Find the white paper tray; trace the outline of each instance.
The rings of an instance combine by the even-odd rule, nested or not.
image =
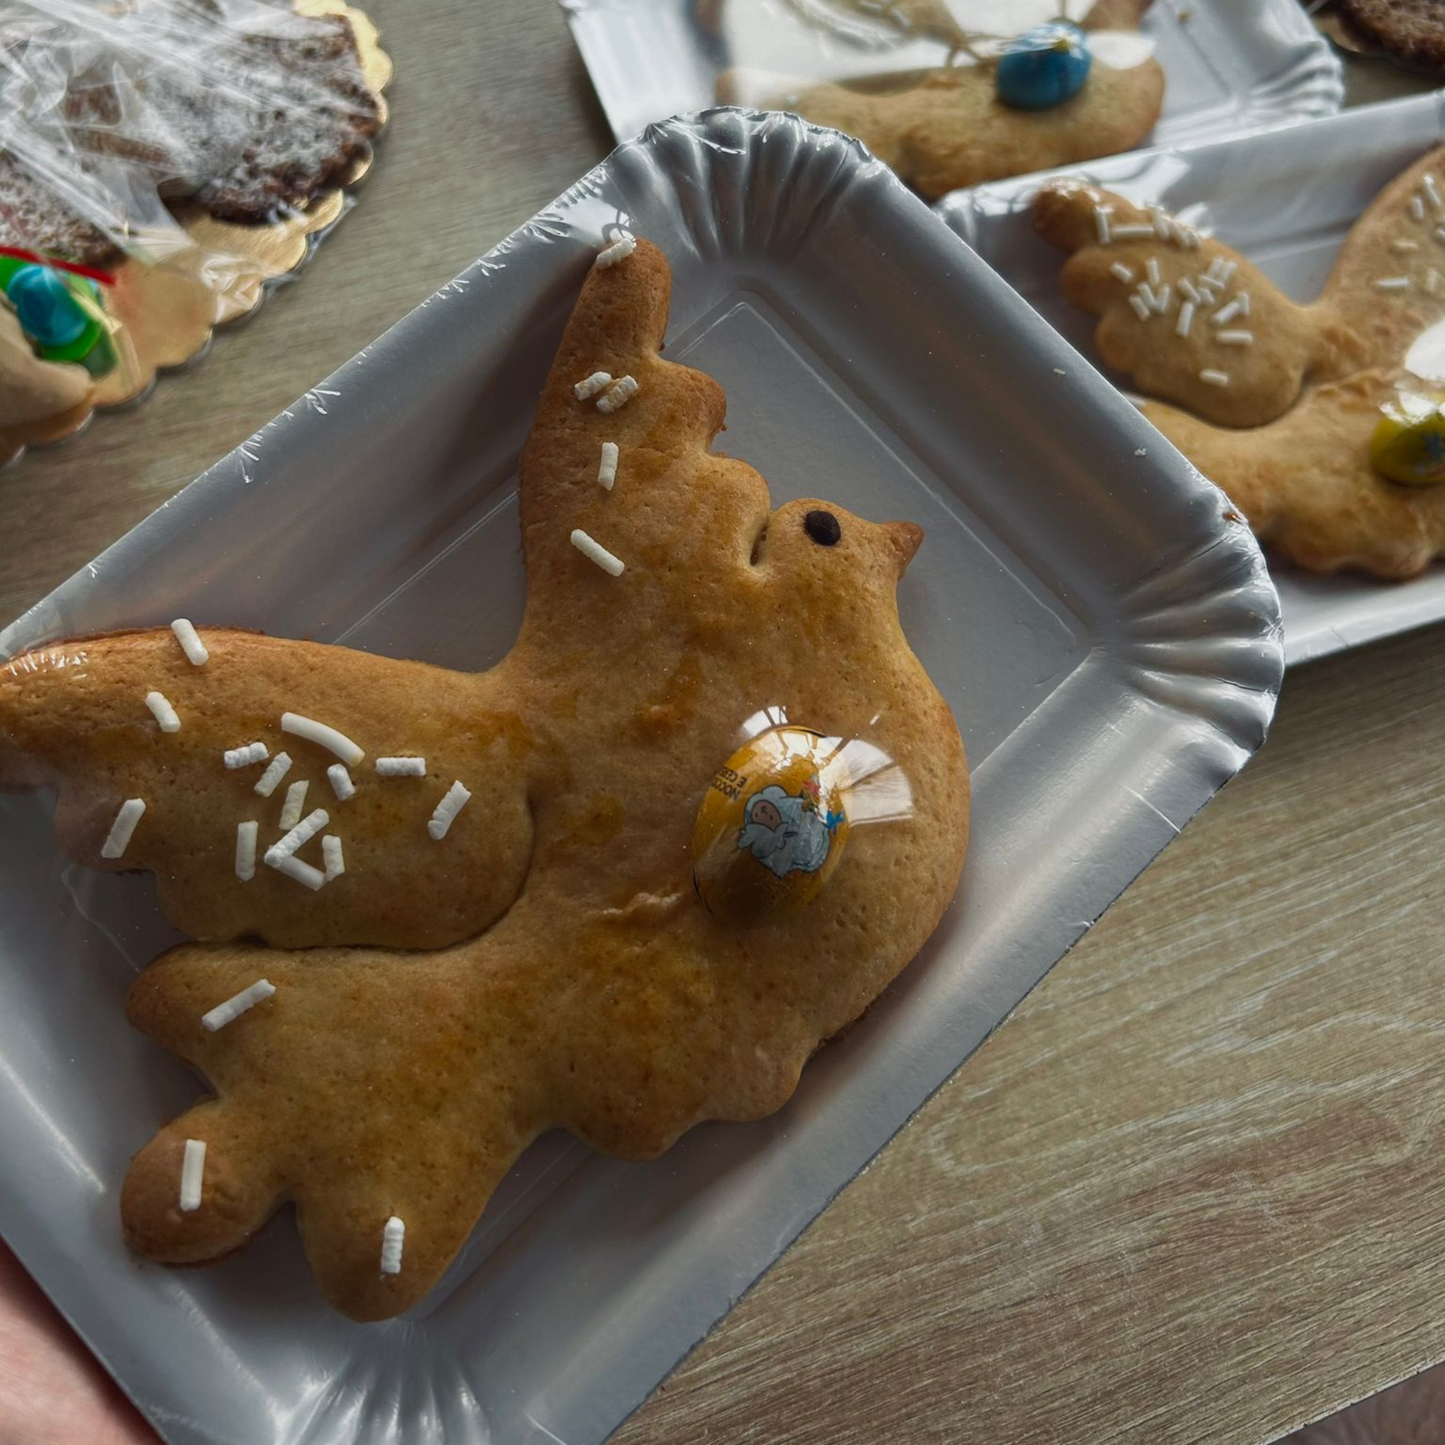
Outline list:
[[[717,76],[734,66],[797,74],[863,72],[881,68],[879,50],[852,47],[807,24],[785,0],[719,0],[723,26],[716,34],[700,19],[701,0],[560,0],[613,132],[620,141],[638,133],[647,123],[715,103]],[[1255,127],[1332,114],[1340,109],[1344,95],[1341,62],[1295,0],[1155,0],[1143,26],[1155,42],[1168,84],[1163,112],[1150,143],[1176,145]],[[915,41],[908,46],[908,64],[937,65],[943,60],[938,47]],[[891,53],[889,66],[903,69],[904,57]],[[1012,0],[999,0],[1004,14]]]
[[[289,1217],[215,1269],[178,1271],[142,1264],[122,1248],[115,1195],[129,1157],[197,1088],[187,1070],[124,1024],[121,998],[135,972],[174,936],[157,913],[150,879],[70,870],[48,840],[48,799],[19,796],[0,807],[0,1231],[115,1375],[174,1445],[409,1445],[601,1441],[988,1033],[1262,741],[1282,671],[1276,600],[1252,537],[1224,519],[1225,501],[861,146],[787,117],[721,111],[649,130],[0,636],[4,653],[68,635],[189,615],[477,669],[499,660],[515,637],[523,592],[513,469],[541,381],[604,224],[621,221],[662,245],[677,272],[668,351],[714,373],[730,394],[728,450],[763,468],[776,501],[821,494],[869,516],[918,519],[928,536],[900,594],[907,632],[959,718],[975,771],[973,842],[960,898],[925,952],[857,1027],[808,1066],[794,1103],[766,1123],[698,1129],[653,1164],[620,1164],[558,1137],[542,1141],[515,1169],[443,1287],[407,1319],[361,1327],[328,1311],[310,1279]],[[1042,395],[1055,426],[1036,425]]]
[[[1045,179],[1061,175],[1084,176],[1139,203],[1152,201],[1197,220],[1247,257],[1290,297],[1304,302],[1316,297],[1350,228],[1379,189],[1425,151],[1445,140],[1445,94],[1439,93],[1352,110],[1335,117],[1209,144],[1141,152],[955,193],[937,207],[947,222],[1085,356],[1092,358],[1095,319],[1067,304],[1058,282],[1066,255],[1034,234],[1028,212],[1031,199]],[[1354,576],[1318,577],[1281,565],[1275,576],[1283,607],[1287,660],[1294,665],[1445,618],[1445,568],[1439,565],[1410,583],[1381,583]],[[1128,378],[1108,373],[1117,384],[1128,389]]]

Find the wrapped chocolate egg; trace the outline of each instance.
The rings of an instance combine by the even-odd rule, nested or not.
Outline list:
[[[847,843],[849,824],[843,803],[847,781],[841,740],[794,726],[777,726],[759,734],[732,755],[714,777],[700,804],[693,836],[694,882],[703,904],[714,914],[737,922],[758,921],[781,912],[802,908],[814,899],[836,869]]]
[[[1396,400],[1384,404],[1370,443],[1370,462],[1378,474],[1397,483],[1414,486],[1434,486],[1445,480],[1445,394],[1402,393]]]
[[[1061,21],[1036,27],[1010,41],[998,59],[995,74],[998,97],[1003,104],[1017,109],[1040,110],[1060,105],[1077,94],[1086,82],[1092,63],[1092,57],[1083,31],[1076,25]]]

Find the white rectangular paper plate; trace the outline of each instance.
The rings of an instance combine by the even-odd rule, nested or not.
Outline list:
[[[1068,305],[1058,281],[1066,256],[1034,233],[1028,214],[1030,200],[1047,177],[1083,176],[1140,203],[1155,202],[1189,217],[1245,255],[1291,298],[1304,302],[1316,297],[1351,226],[1385,184],[1427,150],[1445,141],[1445,94],[1439,93],[1352,110],[1338,116],[1224,141],[1136,153],[956,193],[938,206],[946,221],[1036,309],[1087,357],[1094,357],[1093,318]],[[1382,583],[1355,576],[1319,577],[1281,565],[1274,575],[1282,601],[1287,659],[1292,665],[1445,619],[1445,566],[1438,565],[1409,583]],[[1127,377],[1111,377],[1127,390]]]
[[[70,869],[50,842],[48,798],[17,796],[0,809],[0,1233],[172,1445],[465,1445],[601,1441],[985,1037],[1262,741],[1282,671],[1276,601],[1256,545],[1220,497],[928,210],[855,143],[787,117],[720,111],[651,128],[0,636],[3,654],[68,636],[184,615],[477,669],[498,661],[514,640],[523,596],[514,467],[540,384],[604,225],[621,222],[659,243],[676,268],[668,353],[713,373],[729,392],[728,451],[761,467],[778,502],[818,494],[871,517],[916,519],[928,535],[900,593],[907,633],[958,716],[974,768],[973,842],[959,899],[926,949],[859,1025],[809,1065],[793,1103],[767,1122],[697,1129],[655,1163],[621,1164],[563,1138],[546,1138],[519,1163],[441,1288],[407,1319],[363,1327],[330,1312],[312,1284],[289,1216],[216,1268],[172,1271],[127,1255],[115,1195],[131,1153],[197,1092],[190,1072],[124,1024],[121,999],[134,974],[175,937],[157,913],[151,879]]]
[[[560,0],[613,132],[620,141],[638,133],[648,122],[715,104],[717,76],[734,67],[835,77],[884,68],[902,68],[906,62],[897,54],[847,44],[804,20],[794,0]],[[1156,0],[1143,23],[1168,78],[1164,109],[1149,143],[1172,145],[1337,112],[1344,98],[1340,60],[1295,0]],[[943,63],[925,42],[909,42],[909,63],[921,66]],[[998,0],[1000,14],[1007,16],[1012,0]],[[808,0],[818,10],[826,10],[831,0]]]

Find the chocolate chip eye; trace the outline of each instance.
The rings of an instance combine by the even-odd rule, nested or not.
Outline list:
[[[835,515],[830,512],[822,510],[814,510],[807,513],[804,519],[804,528],[809,537],[817,544],[829,547],[836,545],[841,538],[841,527]]]

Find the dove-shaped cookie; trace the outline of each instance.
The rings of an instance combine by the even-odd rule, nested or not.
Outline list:
[[[625,1158],[653,1156],[700,1119],[755,1119],[783,1105],[816,1047],[858,1015],[928,938],[954,893],[968,838],[968,780],[957,726],[901,634],[894,593],[922,534],[908,523],[872,524],[819,500],[770,508],[766,483],[752,468],[711,451],[726,405],[715,381],[660,357],[671,280],[665,258],[648,242],[621,238],[589,273],[541,398],[519,473],[528,598],[517,646],[498,667],[477,676],[201,625],[56,643],[0,668],[0,781],[57,786],[59,836],[83,863],[154,869],[168,914],[203,941],[167,953],[136,980],[128,1005],[134,1023],[203,1072],[215,1093],[165,1128],[133,1161],[120,1206],[130,1244],[153,1260],[191,1264],[232,1252],[288,1200],[326,1297],[357,1319],[384,1319],[419,1301],[457,1253],[497,1183],[533,1137],[557,1126]]]
[[[1431,396],[1445,375],[1441,349],[1445,327],[1445,149],[1425,156],[1385,188],[1353,227],[1317,300],[1304,306],[1289,300],[1248,260],[1154,207],[1140,208],[1112,193],[1068,181],[1044,187],[1033,203],[1039,233],[1073,254],[1062,270],[1063,290],[1071,303],[1100,317],[1095,341],[1104,363],[1129,376],[1142,392],[1177,405],[1144,404],[1145,413],[1203,471],[1229,494],[1270,548],[1310,571],[1356,568],[1390,580],[1416,575],[1445,549],[1445,488],[1407,484],[1376,468],[1374,443],[1388,409],[1414,406],[1417,392]]]
[[[717,85],[720,101],[792,111],[813,122],[852,134],[930,200],[953,189],[1127,150],[1139,144],[1154,127],[1162,106],[1165,78],[1148,41],[1138,33],[1139,22],[1152,0],[1102,0],[1080,7],[1079,25],[1045,27],[1051,34],[1031,33],[1022,43],[1072,51],[1087,73],[1059,99],[1013,94],[1004,82],[1001,57],[1026,25],[1058,13],[1058,7],[1022,9],[1008,0],[966,6],[972,29],[939,0],[903,0],[882,10],[908,33],[931,36],[952,48],[948,63],[919,73],[810,84],[741,69],[723,73]]]

